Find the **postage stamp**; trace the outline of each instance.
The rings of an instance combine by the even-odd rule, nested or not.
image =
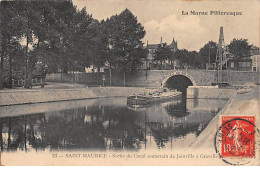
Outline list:
[[[234,165],[241,165],[246,164],[250,162],[250,158],[254,158],[256,154],[255,153],[255,148],[256,143],[255,136],[256,132],[255,121],[255,116],[221,116],[220,120],[221,124],[216,135],[215,144],[216,151],[217,151],[224,162]],[[245,160],[240,160],[243,159]]]
[[[254,157],[255,155],[255,127],[254,125],[255,121],[255,117],[253,116],[249,117],[243,116],[245,117],[237,116],[222,116],[221,121],[223,126],[221,132],[222,132],[222,136],[221,151],[222,157]]]

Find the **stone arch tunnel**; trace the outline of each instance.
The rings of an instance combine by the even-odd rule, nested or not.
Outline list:
[[[166,87],[170,89],[177,89],[177,90],[182,92],[184,97],[185,95],[186,97],[186,93],[188,86],[193,86],[193,84],[191,80],[187,77],[183,75],[174,75],[167,79],[163,86],[164,87]]]

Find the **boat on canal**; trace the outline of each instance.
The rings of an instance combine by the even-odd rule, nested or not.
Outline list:
[[[175,90],[163,89],[163,91],[156,91],[152,93],[144,94],[135,95],[131,95],[127,97],[127,105],[148,105],[155,102],[162,102],[167,101],[173,99],[182,97],[182,92]]]

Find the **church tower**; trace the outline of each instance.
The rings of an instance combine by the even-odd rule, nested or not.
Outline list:
[[[169,45],[170,49],[174,52],[178,50],[177,41],[175,41],[174,36],[172,41],[173,42]]]

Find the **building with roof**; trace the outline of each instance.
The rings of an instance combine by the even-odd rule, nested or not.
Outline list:
[[[251,71],[252,65],[252,60],[250,56],[249,57],[245,57],[241,59],[237,59],[231,58],[227,61],[227,65],[229,70],[242,71]]]
[[[235,59],[231,54],[231,56],[227,62],[227,65],[229,70],[242,71],[260,71],[260,50],[258,49],[254,49],[252,50],[251,51],[251,56],[245,57],[239,59]]]
[[[260,71],[260,50],[254,50],[252,53],[251,60],[252,58],[252,71]]]
[[[142,69],[156,69],[156,64],[158,64],[153,61],[153,60],[155,56],[156,51],[161,44],[162,46],[162,37],[160,43],[156,44],[149,44],[147,40],[147,45],[143,47],[148,49],[148,53],[147,60],[144,60],[143,62]],[[172,52],[176,52],[178,49],[177,40],[176,42],[174,38],[173,37],[172,43],[169,45],[168,46]],[[165,64],[171,64],[167,60]]]

